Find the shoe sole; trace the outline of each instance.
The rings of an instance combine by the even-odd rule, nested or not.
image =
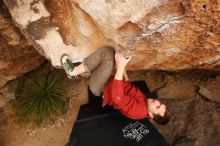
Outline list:
[[[69,74],[68,70],[65,69],[64,64],[65,63],[67,59],[71,60],[69,56],[67,54],[63,54],[61,57],[61,61],[60,61],[62,66],[66,73],[68,78],[72,79],[73,77],[69,75]]]
[[[61,62],[62,66],[63,66],[67,59],[71,60],[69,56],[67,54],[63,54],[61,58]]]

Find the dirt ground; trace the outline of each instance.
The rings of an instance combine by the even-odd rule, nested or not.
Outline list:
[[[65,78],[65,83],[67,90],[66,98],[69,99],[69,109],[67,113],[59,117],[55,123],[51,125],[43,125],[38,128],[19,127],[10,126],[6,123],[3,110],[0,110],[0,146],[63,146],[67,143],[74,121],[76,120],[80,105],[87,103],[87,84],[88,80],[84,77],[80,77],[80,78],[76,80],[72,80]],[[191,73],[187,72],[176,73],[154,72],[139,71],[137,72],[129,72],[130,80],[145,80],[149,87],[150,91],[156,90],[158,94],[159,98],[172,99],[177,99],[186,100],[188,99],[209,100],[199,94],[198,93],[198,88],[200,84],[206,85],[210,85],[210,87],[215,88],[214,84],[219,86],[220,82],[220,76],[213,73],[202,72],[204,73],[196,72]]]

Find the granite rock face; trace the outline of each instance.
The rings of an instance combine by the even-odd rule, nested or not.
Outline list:
[[[36,68],[45,60],[44,57],[39,54],[34,48],[24,37],[20,32],[19,30],[14,24],[6,7],[2,1],[0,3],[0,107],[4,105],[9,99],[3,95],[6,95],[4,94],[3,94],[1,89],[6,85],[7,82],[16,78],[19,76]]]
[[[4,0],[14,21],[28,40],[30,40],[37,50],[48,59],[49,59],[54,67],[60,67],[59,57],[64,53],[69,54],[74,62],[82,61],[87,56],[93,52],[98,48],[107,45],[114,46],[117,50],[121,50],[126,55],[133,55],[132,61],[129,65],[129,70],[151,69],[156,70],[166,70],[170,71],[177,70],[197,69],[220,70],[220,5],[218,0],[201,0],[197,1],[189,0],[178,0],[174,1],[170,0],[134,0],[130,1],[120,0],[115,1],[109,0],[102,1],[96,0],[31,0],[27,1],[21,0]]]

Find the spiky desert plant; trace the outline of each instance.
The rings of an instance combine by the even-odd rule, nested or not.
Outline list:
[[[64,111],[66,106],[65,102],[62,98],[64,94],[64,90],[62,82],[62,80],[56,71],[50,71],[46,73],[42,71],[42,72],[35,73],[27,79],[27,80],[23,87],[21,92],[13,102],[14,105],[20,110],[18,115],[22,121],[28,122],[35,123],[39,126],[44,120],[53,119],[54,116]]]

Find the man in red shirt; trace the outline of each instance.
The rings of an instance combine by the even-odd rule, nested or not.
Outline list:
[[[169,120],[167,106],[159,101],[154,99],[148,98],[137,88],[130,83],[126,71],[126,66],[132,58],[130,57],[125,58],[120,52],[115,53],[114,49],[110,47],[104,47],[97,50],[85,59],[80,65],[75,67],[71,60],[69,56],[65,54],[61,57],[61,63],[69,78],[75,77],[82,73],[87,72],[91,72],[89,83],[89,89],[94,96],[99,96],[103,97],[102,106],[110,105],[117,109],[125,116],[129,118],[137,120],[146,118],[148,117],[152,119],[156,122],[160,124],[166,124]],[[117,68],[115,76],[111,76],[114,66],[114,62],[116,62],[116,68]]]

